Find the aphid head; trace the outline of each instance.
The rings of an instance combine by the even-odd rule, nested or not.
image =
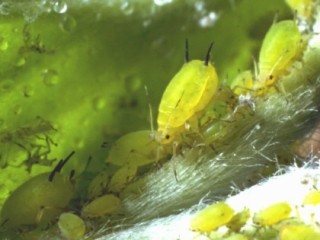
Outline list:
[[[156,141],[162,145],[166,145],[172,143],[175,138],[175,134],[174,134],[169,131],[159,131],[155,133],[154,137]]]

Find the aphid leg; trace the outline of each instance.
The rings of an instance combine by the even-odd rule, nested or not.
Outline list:
[[[172,159],[173,168],[174,174],[174,176],[176,180],[177,183],[178,181],[176,167],[176,161],[177,153],[177,149],[179,145],[179,143],[175,141],[172,143],[173,151],[173,155],[171,159]]]

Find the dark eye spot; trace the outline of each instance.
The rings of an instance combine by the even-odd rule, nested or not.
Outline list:
[[[167,134],[165,137],[166,140],[169,140],[170,139],[170,135]]]

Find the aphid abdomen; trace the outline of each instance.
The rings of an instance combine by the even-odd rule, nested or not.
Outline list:
[[[196,113],[204,109],[209,103],[217,88],[218,82],[218,77],[212,65],[210,63],[207,67],[202,60],[194,60],[185,64],[182,68],[174,77],[163,94],[162,100],[159,107],[158,124],[158,131],[165,131],[171,129],[178,128],[184,125],[188,119],[189,119]]]
[[[273,24],[267,33],[263,41],[259,56],[259,61],[258,65],[259,69],[259,75],[258,82],[255,89],[262,88],[266,88],[272,86],[280,75],[287,71],[288,67],[299,54],[303,46],[302,42],[302,38],[298,28],[294,21],[290,20],[286,20]]]

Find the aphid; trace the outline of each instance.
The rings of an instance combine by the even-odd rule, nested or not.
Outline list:
[[[63,237],[69,240],[75,240],[82,239],[86,231],[86,227],[84,221],[78,216],[72,213],[68,212],[64,213],[62,213],[59,217],[58,224],[61,234]]]
[[[230,87],[235,94],[239,96],[240,95],[245,95],[251,91],[252,91],[253,85],[254,80],[252,72],[249,70],[245,70],[247,71],[240,72],[232,82],[231,81]]]
[[[310,21],[312,17],[313,11],[315,7],[315,0],[286,0],[286,2],[292,10],[296,11],[297,14],[299,18],[304,19],[302,20]]]
[[[302,224],[296,224],[292,225],[287,225],[283,227],[280,231],[280,240],[320,240],[320,232],[315,230],[313,227]]]
[[[118,166],[122,166],[129,165],[138,167],[147,165],[155,162],[159,160],[164,152],[157,151],[158,147],[158,144],[150,139],[151,131],[144,130],[142,131],[138,131],[129,133],[123,136],[113,143],[112,148],[111,148],[106,162]]]
[[[87,193],[87,197],[90,199],[92,199],[102,195],[105,193],[106,193],[107,187],[111,177],[109,172],[105,171],[103,171],[93,178],[88,187]]]
[[[184,129],[186,124],[191,121],[191,119],[204,110],[207,106],[216,92],[218,84],[218,77],[215,68],[210,62],[210,52],[213,44],[211,44],[208,50],[204,61],[196,60],[189,61],[188,45],[186,40],[186,50],[185,63],[177,74],[173,77],[163,94],[159,107],[157,122],[158,124],[158,129],[155,138],[157,142],[163,145],[171,143],[179,138]]]
[[[275,224],[283,220],[288,218],[291,213],[292,209],[290,205],[286,202],[280,202],[282,203],[278,203],[271,205],[255,214],[253,218],[253,222],[256,224],[263,226],[267,226]]]
[[[229,222],[232,218],[234,214],[234,210],[227,204],[224,202],[219,202],[207,207],[201,211],[192,219],[191,224],[191,230],[202,232],[208,232],[212,231],[221,226],[224,225]]]
[[[102,196],[95,199],[85,206],[83,207],[82,212],[82,216],[84,217],[93,218],[98,217],[102,217],[106,215],[114,214],[119,210],[121,206],[121,202],[119,198],[112,194],[107,194]]]
[[[305,197],[303,201],[303,204],[316,205],[320,204],[320,191],[316,190],[309,192]]]
[[[73,151],[66,159],[60,161],[51,173],[44,173],[34,177],[24,183],[13,192],[4,203],[1,214],[1,221],[5,227],[19,228],[25,226],[35,226],[39,224],[46,224],[50,222],[61,213],[63,209],[67,206],[73,195],[74,191],[74,187],[69,176],[66,176],[60,173],[61,169],[74,153]]]
[[[125,165],[115,172],[110,181],[108,188],[109,191],[115,193],[120,193],[133,179],[136,175],[138,170],[136,166],[129,165]]]
[[[290,65],[301,53],[302,49],[304,45],[302,39],[302,37],[297,26],[293,20],[287,20],[274,23],[268,31],[263,41],[259,56],[258,68],[259,72],[258,79],[254,83],[253,87],[255,91],[255,95],[262,95],[266,93],[270,88],[274,87],[279,77],[283,74],[287,72]],[[280,90],[284,90],[281,85],[280,86]]]
[[[248,237],[244,236],[246,235],[241,234],[237,233],[239,234],[232,234],[231,236],[225,237],[224,236],[223,240],[248,240]]]
[[[245,225],[247,221],[250,217],[250,210],[247,208],[245,208],[245,209],[235,214],[232,218],[226,225],[229,229],[235,232],[241,231],[239,230]]]

